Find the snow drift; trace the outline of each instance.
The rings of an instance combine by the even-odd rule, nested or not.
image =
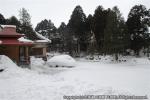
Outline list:
[[[3,76],[8,77],[21,76],[25,74],[25,70],[20,67],[17,66],[11,59],[4,55],[0,55],[0,69],[4,71],[1,72],[1,76],[0,77],[5,77]]]
[[[137,64],[130,64],[123,63],[125,64],[112,63],[106,64],[98,62],[80,61],[76,61],[77,65],[76,66],[78,67],[68,68],[55,68],[47,67],[50,69],[44,69],[50,72],[44,73],[38,73],[34,71],[27,69],[23,69],[19,67],[12,61],[7,57],[5,56],[0,56],[0,68],[4,69],[4,71],[0,73],[0,100],[64,100],[63,97],[65,95],[137,95],[141,96],[146,95],[150,98],[150,85],[149,87],[150,81],[149,77],[150,75],[150,67],[148,62],[149,61],[144,58],[140,59],[141,58],[135,58],[135,60]],[[34,61],[32,65],[41,67],[45,67],[42,62],[44,62],[40,59],[33,58],[32,60]],[[58,58],[62,58],[58,60],[64,61],[65,59],[64,54],[62,57],[58,57]],[[53,56],[57,58],[53,61],[58,61],[57,57]],[[137,99],[132,99],[135,100]]]

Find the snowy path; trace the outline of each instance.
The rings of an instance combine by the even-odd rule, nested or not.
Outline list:
[[[0,100],[63,100],[63,95],[90,95],[95,94],[100,95],[107,94],[112,95],[110,94],[137,95],[146,95],[150,96],[150,65],[146,64],[137,65],[131,64],[104,64],[97,62],[84,62],[78,61],[77,66],[78,67],[70,68],[50,68],[49,70],[44,73],[40,73],[40,74],[34,71],[27,70],[17,69],[17,73],[13,72],[7,72],[0,73]]]

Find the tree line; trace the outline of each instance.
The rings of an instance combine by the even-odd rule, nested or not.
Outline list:
[[[9,19],[5,19],[1,13],[0,16],[0,24],[13,24],[17,26],[17,30],[18,32],[26,34],[27,38],[31,39],[33,40],[35,36],[34,33],[35,31],[52,40],[52,45],[51,43],[50,47],[52,51],[67,52],[74,56],[79,56],[81,52],[83,52],[87,54],[93,54],[97,53],[103,55],[115,55],[116,60],[119,54],[124,55],[128,55],[132,49],[134,51],[134,55],[138,56],[141,49],[148,54],[149,54],[150,39],[150,29],[149,31],[150,23],[150,9],[148,9],[143,5],[136,5],[132,7],[128,15],[126,22],[122,15],[118,7],[116,6],[111,9],[112,8],[105,9],[101,6],[98,6],[95,10],[94,14],[93,15],[89,14],[90,15],[86,16],[81,6],[80,5],[76,6],[72,13],[68,23],[66,25],[63,21],[61,24],[58,28],[56,28],[53,22],[49,19],[45,19],[38,23],[34,30],[31,25],[30,16],[26,9],[22,8],[19,13],[20,17],[19,21],[15,16],[13,16]]]

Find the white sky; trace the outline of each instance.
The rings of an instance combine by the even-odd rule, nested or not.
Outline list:
[[[84,12],[86,15],[95,13],[94,12],[94,11],[98,5],[102,5],[105,9],[110,8],[117,5],[125,18],[126,19],[129,12],[132,7],[136,4],[141,4],[145,5],[149,10],[150,6],[150,0],[0,0],[0,13],[4,15],[5,18],[8,18],[14,15],[18,18],[19,13],[19,9],[23,8],[22,7],[26,8],[31,16],[31,21],[34,27],[42,20],[45,19],[51,19],[52,21],[55,25],[57,28],[60,24],[60,23],[64,21],[66,23],[68,23],[69,18],[70,20],[70,14],[71,16],[72,12],[76,5],[81,5],[82,9],[83,7]]]

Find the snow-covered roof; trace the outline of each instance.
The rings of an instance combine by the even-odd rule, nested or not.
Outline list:
[[[23,37],[22,37],[18,39],[20,42],[29,42],[33,43],[33,41],[28,39],[26,39]]]
[[[14,25],[1,25],[2,28],[6,27],[10,27],[15,28],[17,27]]]
[[[38,38],[42,39],[44,42],[48,42],[51,43],[51,40],[38,33],[38,32],[35,32],[38,37]],[[38,41],[38,40],[37,40]],[[45,41],[44,40],[45,40]]]
[[[40,42],[47,43],[49,41],[45,40],[37,40],[34,42]]]

